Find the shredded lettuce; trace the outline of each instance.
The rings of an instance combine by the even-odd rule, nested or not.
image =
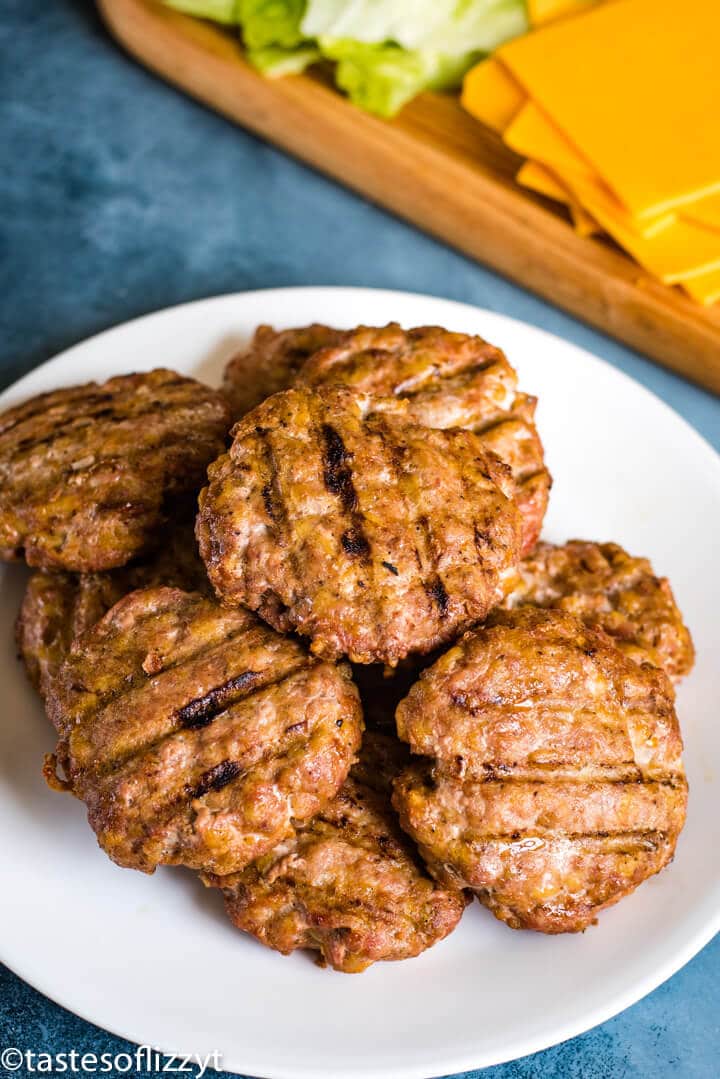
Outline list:
[[[302,32],[308,39],[323,36],[372,43],[392,42],[408,50],[429,50],[435,53],[457,56],[477,51],[488,52],[507,39],[525,32],[529,28],[525,0],[349,0],[308,0],[302,22]]]
[[[346,39],[334,40],[321,36],[319,43],[323,57],[337,62],[335,78],[338,86],[347,93],[351,101],[358,106],[383,117],[392,117],[412,98],[425,89],[449,89],[459,85],[465,72],[477,58],[477,53],[459,58],[450,57],[426,50],[408,50],[394,44],[372,44]]]
[[[449,89],[455,87],[472,64],[503,41],[527,31],[528,21],[525,0],[164,0],[169,5],[186,12],[240,27],[250,60],[262,73],[273,76],[298,72],[322,58],[336,62],[335,80],[356,105],[382,116],[391,117],[410,99],[425,89]]]
[[[287,50],[298,47],[306,43],[306,39],[301,27],[301,22],[306,5],[304,0],[239,0],[239,22],[242,26],[243,38],[249,51],[277,47]]]
[[[248,59],[261,73],[271,78],[300,73],[308,67],[322,58],[321,51],[310,44],[292,49],[284,49],[280,47],[270,47],[248,51]]]

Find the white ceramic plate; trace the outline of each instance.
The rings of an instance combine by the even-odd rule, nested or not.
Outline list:
[[[420,1079],[502,1062],[557,1043],[607,1019],[659,985],[701,948],[720,925],[720,817],[717,800],[720,739],[718,716],[718,553],[720,549],[720,460],[692,429],[648,391],[593,356],[532,327],[471,307],[422,296],[369,290],[310,288],[247,293],[203,301],[149,316],[95,337],[40,367],[1,397],[3,408],[44,390],[164,364],[217,384],[224,361],[261,321],[285,327],[320,320],[341,326],[397,320],[406,325],[434,323],[483,335],[505,349],[520,372],[522,387],[540,396],[539,423],[555,481],[545,536],[611,539],[653,559],[657,571],[669,575],[698,645],[697,667],[678,693],[691,789],[688,821],[673,866],[601,917],[599,926],[582,935],[556,938],[510,931],[475,903],[454,935],[415,961],[377,965],[358,977],[320,970],[302,953],[285,959],[236,932],[224,918],[219,894],[203,889],[188,871],[165,869],[150,877],[117,868],[98,849],[80,803],[47,790],[39,772],[43,753],[53,747],[53,735],[14,657],[13,622],[25,575],[16,567],[1,569],[0,672],[3,705],[0,726],[0,809],[5,872],[0,897],[3,960],[18,974],[66,1008],[132,1041],[183,1053],[219,1050],[225,1069],[275,1079]]]

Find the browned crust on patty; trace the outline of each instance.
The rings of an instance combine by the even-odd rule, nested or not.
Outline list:
[[[508,469],[471,432],[430,430],[402,422],[403,403],[359,394],[340,386],[317,390],[297,389],[273,396],[235,426],[233,446],[208,471],[209,485],[201,492],[197,534],[210,579],[223,602],[246,604],[280,630],[294,629],[311,638],[313,651],[328,657],[347,655],[356,662],[396,663],[411,652],[428,652],[483,616],[502,596],[506,575],[519,559],[520,523]]]
[[[544,461],[543,447],[534,423],[535,398],[518,392],[517,375],[502,351],[478,336],[451,332],[433,325],[404,330],[395,322],[383,327],[359,327],[340,335],[338,341],[316,352],[300,367],[296,383],[313,386],[342,384],[375,395],[399,397],[408,401],[408,417],[415,423],[438,429],[465,428],[479,434],[485,444],[511,467],[517,488],[516,498],[523,517],[523,553],[530,551],[539,537],[552,482]]]
[[[199,554],[191,523],[175,526],[161,549],[149,557],[116,570],[90,574],[36,571],[29,578],[15,627],[17,648],[31,682],[44,699],[51,693],[57,671],[69,652],[73,640],[99,621],[117,601],[135,589],[163,585],[211,593],[211,588]]]
[[[403,759],[396,740],[377,734],[366,734],[359,761],[337,796],[314,819],[297,827],[292,837],[241,874],[207,879],[207,883],[223,888],[227,912],[234,924],[284,955],[302,947],[320,952],[321,961],[342,972],[358,973],[376,961],[410,959],[448,935],[457,926],[467,901],[462,892],[436,884],[425,871],[406,835],[402,832],[390,804],[390,784]]]
[[[57,756],[74,793],[87,804],[89,821],[103,849],[120,865],[151,872],[158,864],[177,864],[221,874],[237,871],[275,847],[297,822],[311,818],[340,789],[359,747],[362,722],[359,699],[348,669],[312,659],[295,641],[279,636],[245,610],[227,610],[199,595],[166,587],[133,592],[115,605],[102,620],[73,643],[47,706],[60,735]]]
[[[617,901],[670,861],[685,818],[687,787],[681,758],[682,744],[670,684],[661,670],[636,664],[622,654],[602,631],[590,629],[568,613],[528,609],[493,613],[485,626],[469,634],[424,674],[397,711],[398,730],[414,751],[431,759],[411,766],[396,780],[394,802],[403,826],[416,841],[431,871],[443,882],[472,888],[485,905],[511,926],[553,933],[584,930],[602,909]]]
[[[649,662],[663,669],[671,679],[678,680],[691,671],[694,661],[694,649],[690,633],[684,622],[667,578],[656,576],[648,559],[632,557],[618,544],[571,540],[561,546],[543,542],[519,564],[517,584],[505,602],[508,609],[528,605],[563,610],[578,616],[586,625],[604,630],[624,653],[640,663]]]
[[[154,548],[163,540],[162,530],[182,499],[193,494],[202,483],[208,463],[224,449],[230,414],[221,395],[196,381],[162,368],[148,373],[119,376],[101,384],[93,383],[40,395],[0,415],[0,558],[11,560],[22,556],[32,567],[91,572],[118,567]]]
[[[300,368],[315,351],[333,344],[340,338],[342,332],[321,324],[312,324],[307,326],[278,331],[267,325],[259,325],[250,344],[230,360],[225,369],[222,390],[231,407],[233,419],[237,420],[274,393],[290,388],[294,383]]]

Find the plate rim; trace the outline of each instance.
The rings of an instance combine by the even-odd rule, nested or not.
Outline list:
[[[159,309],[113,325],[79,341],[44,361],[0,392],[0,409],[19,403],[27,397],[24,392],[41,373],[72,360],[74,354],[152,322],[175,316],[204,306],[211,308],[251,299],[270,302],[291,295],[313,302],[326,298],[351,296],[370,305],[378,299],[440,303],[462,318],[463,314],[487,317],[497,324],[515,327],[578,354],[578,359],[590,360],[608,370],[623,384],[628,384],[679,423],[720,483],[720,454],[694,426],[656,393],[634,377],[595,353],[531,322],[473,304],[425,293],[383,288],[325,285],[308,285],[236,291],[200,298]],[[674,975],[707,945],[720,930],[720,909],[719,905],[701,926],[650,972],[626,990],[562,1027],[556,1025],[551,1034],[541,1033],[514,1038],[510,1052],[493,1053],[438,1051],[442,1061],[425,1052],[426,1063],[444,1070],[433,1074],[448,1075],[506,1063],[563,1043],[602,1024],[644,998]],[[103,1026],[84,1009],[76,1009],[43,987],[42,979],[32,974],[29,978],[19,964],[10,963],[0,954],[0,960],[18,977],[55,1004],[111,1035],[139,1044],[133,1035],[119,1025]],[[223,1063],[223,1069],[238,1074],[247,1073],[262,1079],[318,1079],[318,1067],[300,1063],[267,1071],[268,1065],[251,1061],[240,1070]],[[392,1064],[392,1079],[427,1079],[427,1066],[416,1061],[408,1064]],[[353,1069],[351,1062],[341,1073],[342,1079],[376,1079],[390,1073],[385,1067]],[[160,1045],[159,1051],[175,1052],[171,1046]]]

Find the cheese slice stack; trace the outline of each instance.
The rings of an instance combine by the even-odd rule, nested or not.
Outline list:
[[[576,229],[583,235],[607,233],[647,271],[667,284],[677,284],[702,304],[720,301],[720,124],[716,116],[720,97],[720,0],[604,0],[528,0],[531,18],[537,30],[506,44],[466,75],[462,101],[468,111],[501,134],[507,145],[527,159],[516,177],[521,184],[567,205]]]

